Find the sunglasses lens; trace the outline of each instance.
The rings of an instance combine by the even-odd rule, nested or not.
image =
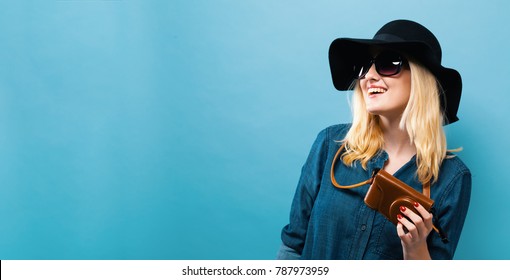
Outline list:
[[[383,76],[389,76],[398,74],[401,70],[403,62],[401,56],[396,53],[383,53],[378,56],[377,57],[375,63],[376,69],[379,74]]]
[[[355,66],[354,68],[354,72],[357,76],[359,80],[360,79],[364,78],[364,77],[369,70],[373,62],[369,57],[364,63],[361,63]]]

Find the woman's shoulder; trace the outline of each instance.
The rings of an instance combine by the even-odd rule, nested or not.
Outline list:
[[[449,153],[447,158],[442,162],[440,169],[440,174],[439,178],[442,183],[448,185],[457,182],[462,182],[467,180],[471,180],[471,172],[469,168],[458,155],[456,155]]]
[[[348,123],[344,123],[342,124],[337,124],[331,125],[323,129],[323,130],[318,134],[327,140],[329,140],[340,141],[344,139],[352,124]]]
[[[443,162],[441,167],[442,169],[446,169],[456,174],[463,173],[470,173],[470,169],[458,155],[450,153],[448,153],[446,158]]]

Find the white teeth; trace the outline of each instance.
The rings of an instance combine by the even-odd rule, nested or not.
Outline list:
[[[369,88],[368,91],[368,93],[382,93],[386,92],[386,90],[382,88]]]

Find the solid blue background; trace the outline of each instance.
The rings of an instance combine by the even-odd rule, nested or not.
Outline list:
[[[456,259],[510,259],[508,212],[509,136],[507,114],[510,97],[507,85],[510,35],[507,19],[510,7],[507,1],[276,1],[151,1],[133,0],[31,1],[1,1],[0,15],[0,259],[273,259],[280,243],[280,230],[287,223],[290,205],[302,164],[317,133],[327,125],[351,121],[347,94],[333,89],[327,58],[328,45],[337,37],[370,38],[386,22],[399,18],[417,20],[435,33],[443,46],[443,65],[457,69],[462,75],[465,86],[459,112],[460,121],[447,127],[450,148],[464,147],[459,155],[473,171],[473,188],[471,206],[456,255]]]

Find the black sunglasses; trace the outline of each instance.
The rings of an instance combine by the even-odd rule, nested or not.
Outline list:
[[[386,51],[379,54],[374,58],[369,58],[363,62],[356,64],[354,70],[358,79],[363,79],[369,70],[372,64],[375,64],[375,68],[378,74],[382,76],[392,76],[397,74],[401,71],[403,66],[406,62],[405,58],[401,55],[395,52],[390,51]]]

